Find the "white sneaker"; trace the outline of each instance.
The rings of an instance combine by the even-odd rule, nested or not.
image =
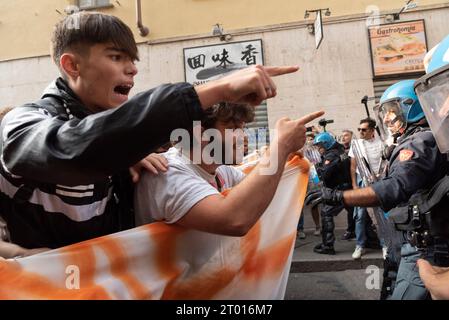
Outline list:
[[[313,234],[315,236],[320,236],[321,235],[321,231],[318,229],[316,229]]]
[[[360,259],[361,257],[365,252],[364,248],[360,247],[361,246],[356,246],[355,250],[352,255],[352,258],[355,259]]]
[[[306,234],[302,231],[298,231],[297,235],[299,239],[306,239]]]
[[[382,247],[382,254],[384,261],[387,257],[388,253],[388,248],[386,247]]]

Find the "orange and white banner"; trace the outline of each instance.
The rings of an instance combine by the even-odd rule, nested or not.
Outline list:
[[[295,241],[297,224],[300,216],[307,187],[309,163],[297,157],[288,163],[274,198],[262,217],[246,236],[240,238],[216,235],[159,223],[152,224],[21,259],[0,261],[0,299],[184,299],[283,299],[285,293]]]

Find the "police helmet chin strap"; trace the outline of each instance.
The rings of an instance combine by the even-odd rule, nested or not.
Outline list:
[[[398,129],[398,131],[392,134],[393,139],[393,143],[396,144],[399,137],[400,137],[403,135],[407,128],[407,122],[403,122],[405,123]],[[397,123],[399,117],[397,115],[392,121],[391,119],[391,123],[393,126],[396,121]]]

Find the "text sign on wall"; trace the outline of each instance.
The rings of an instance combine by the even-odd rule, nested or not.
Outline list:
[[[217,78],[228,72],[240,69],[257,64],[263,65],[263,55],[262,40],[247,41],[221,44],[216,45],[187,48],[184,49],[185,81],[195,85],[201,84]]]
[[[381,76],[401,74],[424,72],[423,59],[427,51],[427,47],[424,20],[417,20],[369,27],[369,35],[373,70],[374,76]]]

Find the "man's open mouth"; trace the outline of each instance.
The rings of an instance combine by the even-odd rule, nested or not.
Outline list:
[[[131,89],[132,89],[133,85],[131,84],[124,84],[126,85],[121,85],[117,86],[114,88],[114,92],[119,94],[122,95],[128,96]]]

